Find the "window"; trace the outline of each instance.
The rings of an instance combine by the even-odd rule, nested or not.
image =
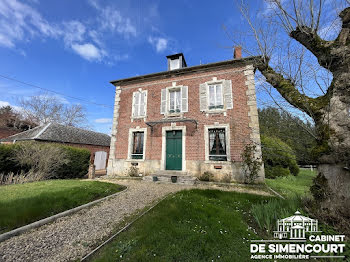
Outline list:
[[[222,109],[224,108],[223,103],[223,99],[222,84],[218,84],[214,85],[209,85],[209,109]]]
[[[188,87],[186,86],[171,86],[173,87],[168,87],[161,90],[161,100],[160,113],[165,115],[166,116],[169,114],[188,112]]]
[[[182,90],[179,89],[175,90],[169,91],[169,112],[172,113],[177,113],[181,111],[181,91]]]
[[[138,91],[133,93],[133,103],[132,116],[136,118],[139,117],[144,117],[146,116],[147,92],[148,91]]]
[[[133,132],[133,138],[132,151],[131,158],[134,159],[143,159],[144,140],[144,132]]]
[[[210,129],[208,130],[209,134],[209,160],[218,161],[227,161],[226,145],[226,141],[225,128],[218,128],[214,129]]]
[[[170,62],[170,70],[179,69],[180,67],[180,59],[171,59]]]

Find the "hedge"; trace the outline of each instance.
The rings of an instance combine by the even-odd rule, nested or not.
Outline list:
[[[63,149],[66,153],[69,160],[69,164],[63,164],[59,170],[58,169],[57,174],[55,178],[63,179],[72,178],[81,178],[85,175],[87,174],[89,165],[90,157],[90,153],[91,152],[86,149],[77,148],[69,146],[63,146]]]
[[[51,144],[49,145],[53,145],[56,147],[61,147],[64,152],[65,152],[68,162],[60,167],[55,173],[53,177],[58,179],[81,178],[87,174],[89,165],[90,155],[90,151],[84,149],[61,145],[59,144]],[[30,170],[30,166],[21,166],[15,159],[15,152],[17,147],[25,145],[25,141],[24,143],[12,144],[0,144],[0,174],[7,174],[11,172],[18,174],[22,171],[26,172]]]
[[[261,136],[262,152],[266,178],[275,178],[281,176],[287,176],[291,174],[296,176],[299,172],[299,168],[296,161],[296,156],[293,150],[285,143],[278,138],[265,136]]]

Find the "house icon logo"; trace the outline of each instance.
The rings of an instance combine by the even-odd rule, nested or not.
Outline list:
[[[308,233],[319,233],[318,228],[318,220],[303,216],[301,214],[299,211],[296,211],[294,215],[277,221],[277,231],[274,231],[274,238],[283,239],[302,240],[306,239],[305,234]]]

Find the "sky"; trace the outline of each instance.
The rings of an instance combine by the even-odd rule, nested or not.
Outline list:
[[[79,103],[86,107],[89,124],[94,130],[110,134],[111,130],[115,88],[108,81],[167,70],[166,55],[183,52],[188,66],[233,59],[232,41],[226,31],[248,30],[245,20],[241,17],[234,0],[207,1],[201,0],[133,0],[127,1],[105,0],[81,0],[77,1],[65,0],[0,0],[0,106],[7,105],[17,106],[19,98],[40,94],[40,89],[4,78],[4,76],[57,92],[49,94],[58,97],[63,103],[70,104]],[[266,8],[262,0],[250,0],[249,4],[256,7]]]

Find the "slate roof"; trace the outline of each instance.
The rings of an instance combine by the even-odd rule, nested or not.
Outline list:
[[[0,140],[2,142],[8,142],[28,140],[36,140],[56,142],[67,143],[84,144],[106,146],[110,146],[110,136],[105,134],[83,129],[78,128],[70,126],[66,126],[55,123],[48,123],[20,133],[16,134]]]

